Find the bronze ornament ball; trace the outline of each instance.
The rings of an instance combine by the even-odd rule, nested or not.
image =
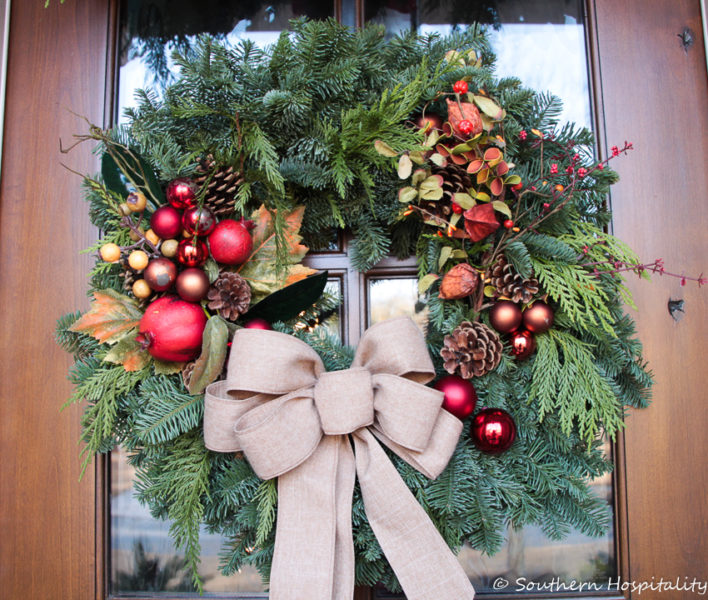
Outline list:
[[[520,325],[522,321],[522,312],[518,305],[513,302],[506,300],[502,300],[495,303],[490,310],[490,323],[495,330],[501,333],[509,333],[516,330]]]
[[[537,301],[530,307],[525,310],[522,315],[525,328],[534,333],[543,333],[547,331],[552,327],[554,320],[554,314],[552,309],[545,303],[541,301]]]
[[[175,287],[178,294],[183,300],[190,302],[198,302],[205,298],[210,286],[209,280],[205,272],[199,268],[187,268],[177,276]]]
[[[170,288],[176,280],[177,274],[177,270],[175,264],[170,260],[166,258],[157,258],[151,260],[143,272],[143,277],[152,290],[157,291],[164,291]]]

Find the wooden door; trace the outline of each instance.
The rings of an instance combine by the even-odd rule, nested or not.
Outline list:
[[[3,351],[0,367],[0,593],[5,599],[104,599],[103,530],[105,521],[101,462],[78,483],[79,410],[58,411],[71,390],[65,376],[71,360],[53,343],[54,320],[64,312],[87,307],[84,282],[91,260],[77,253],[96,239],[80,195],[81,180],[60,165],[60,161],[83,173],[97,168],[89,147],[79,147],[67,156],[59,153],[59,138],[65,143],[85,126],[69,109],[98,124],[105,120],[112,60],[110,35],[114,4],[107,0],[55,0],[44,10],[44,0],[16,0],[12,5],[0,207],[0,347]],[[706,263],[706,140],[708,105],[705,58],[698,0],[599,0],[589,5],[596,91],[602,101],[599,115],[605,147],[631,139],[638,150],[617,165],[623,179],[613,194],[614,230],[649,261],[659,256],[685,274],[698,274]],[[640,311],[636,316],[647,354],[657,379],[652,408],[630,414],[627,433],[620,442],[617,502],[621,544],[620,556],[623,581],[708,580],[706,538],[708,518],[705,497],[708,475],[703,456],[706,444],[703,341],[706,337],[706,291],[658,276],[653,283],[630,282]],[[670,297],[685,299],[686,316],[678,324],[669,317],[666,304]],[[633,596],[666,600],[691,597],[683,590]],[[684,49],[685,29],[692,30],[693,44]]]

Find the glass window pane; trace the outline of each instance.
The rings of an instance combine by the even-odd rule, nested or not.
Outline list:
[[[423,331],[428,318],[428,309],[424,302],[424,298],[418,295],[417,278],[408,276],[406,277],[373,277],[368,279],[367,302],[368,309],[367,326],[389,319],[402,316],[410,316]]]

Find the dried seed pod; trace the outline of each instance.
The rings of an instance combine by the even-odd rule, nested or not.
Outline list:
[[[448,300],[459,299],[471,295],[476,289],[479,282],[479,273],[473,267],[466,263],[460,263],[452,268],[443,278],[440,287],[439,297]]]

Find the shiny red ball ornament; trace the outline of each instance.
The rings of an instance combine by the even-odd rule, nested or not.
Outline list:
[[[196,194],[198,189],[195,183],[188,179],[184,178],[178,178],[169,183],[166,190],[166,197],[169,204],[177,209],[182,209],[187,208],[193,205],[195,200]]]
[[[151,228],[160,239],[170,239],[178,237],[182,231],[182,215],[177,209],[171,206],[162,206],[155,211],[151,217],[150,222]]]
[[[208,238],[210,251],[212,256],[218,263],[230,265],[234,265],[241,264],[247,260],[253,248],[253,241],[246,222],[242,220],[238,221],[231,219],[224,219],[218,223]]]
[[[462,94],[467,93],[468,89],[468,85],[466,81],[462,80],[457,80],[453,85],[453,91],[457,94]]]
[[[500,453],[510,448],[516,436],[516,425],[510,414],[502,409],[486,408],[474,416],[470,431],[471,437],[476,447],[483,452],[490,454]]]
[[[510,341],[512,354],[519,360],[525,360],[533,353],[536,347],[536,343],[533,334],[529,331],[517,331],[511,334]]]
[[[143,277],[150,288],[155,291],[160,292],[169,289],[175,281],[177,276],[177,269],[175,264],[170,260],[166,258],[151,259],[143,273]]]
[[[190,302],[199,302],[206,297],[210,286],[209,280],[205,272],[199,268],[187,268],[178,275],[176,280],[175,287],[177,292],[181,299]]]
[[[244,324],[244,328],[250,329],[267,330],[271,330],[272,328],[269,322],[262,318],[255,318],[250,320]]]
[[[136,339],[154,358],[165,361],[178,362],[191,360],[200,355],[203,333],[207,319],[201,306],[191,302],[186,302],[175,296],[165,296],[152,302],[147,308],[139,323],[139,333]]]
[[[200,239],[187,238],[179,242],[177,253],[177,258],[180,263],[188,267],[195,267],[200,266],[206,261],[209,256],[209,252],[206,243]]]
[[[523,312],[523,323],[526,329],[534,333],[543,333],[547,331],[552,327],[554,320],[554,312],[547,304],[541,301],[537,301]]]
[[[207,207],[190,207],[184,211],[181,222],[183,227],[190,235],[207,236],[212,232],[216,225],[216,219],[213,213]]]
[[[450,375],[443,377],[434,384],[434,388],[444,393],[444,397],[442,408],[446,410],[461,420],[472,414],[476,405],[477,399],[476,391],[470,381],[456,375]]]
[[[522,321],[522,312],[518,305],[513,302],[506,300],[502,300],[495,303],[490,310],[490,323],[494,329],[501,333],[509,333],[517,329],[520,325]]]

